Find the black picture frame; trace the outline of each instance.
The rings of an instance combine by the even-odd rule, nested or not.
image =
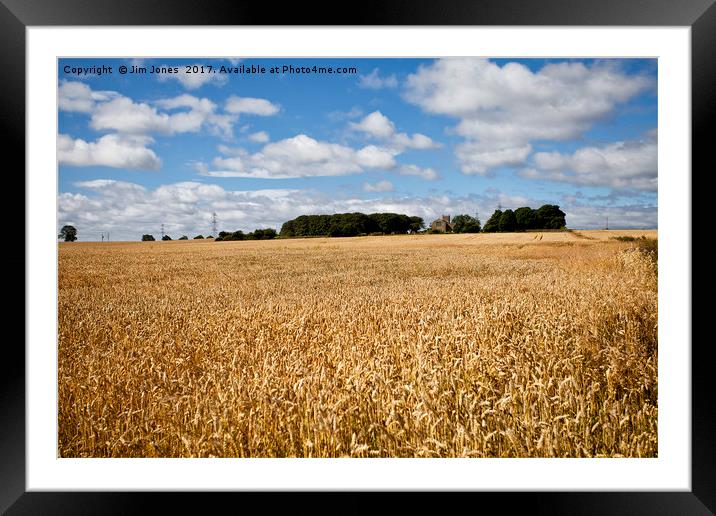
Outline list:
[[[25,179],[18,171],[25,170],[25,28],[31,26],[136,25],[391,25],[606,26],[691,26],[692,106],[692,169],[690,173],[692,184],[692,206],[704,206],[693,195],[706,193],[693,188],[694,171],[704,174],[716,170],[708,126],[716,117],[716,10],[713,0],[570,0],[497,0],[438,2],[426,0],[380,2],[371,0],[362,2],[359,7],[297,3],[277,5],[261,2],[206,0],[200,3],[184,0],[125,0],[117,3],[106,0],[0,0],[0,121],[2,125],[5,157],[12,156],[13,168],[6,168],[6,181],[17,181],[12,194],[19,206],[7,214],[24,210]],[[693,338],[682,345],[691,346],[692,368],[692,490],[688,492],[584,492],[466,493],[450,496],[450,506],[497,501],[504,510],[543,514],[716,514],[716,493],[714,401],[710,379],[709,340]],[[206,511],[208,495],[217,510],[222,499],[239,496],[243,507],[261,493],[207,493],[191,496],[187,493],[136,493],[26,492],[25,433],[25,353],[19,339],[6,338],[0,388],[0,511],[10,514],[126,514],[149,501],[161,502],[163,510],[189,512],[196,507]],[[352,492],[334,506],[331,496],[322,493],[320,505],[304,505],[306,511],[366,512],[370,493]],[[15,236],[10,252],[0,254],[6,272],[16,270],[28,259],[23,246],[20,250]],[[16,325],[28,307],[16,301],[6,310],[6,329]],[[287,495],[272,494],[271,503],[288,503],[297,508],[303,506],[306,492]],[[404,512],[424,506],[424,493],[411,493],[400,502]],[[17,282],[16,291],[26,301],[25,286],[20,286],[19,274],[9,274],[6,281]],[[692,243],[698,235],[699,219],[692,210]],[[708,309],[708,304],[692,303],[692,322],[698,310]],[[696,255],[691,248],[692,278],[694,265],[704,255]]]

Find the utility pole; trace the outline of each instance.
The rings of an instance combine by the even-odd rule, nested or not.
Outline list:
[[[164,238],[165,234],[165,227],[163,223],[161,225],[161,233],[162,239]]]
[[[605,229],[607,230],[609,229],[608,226],[608,216],[606,216],[606,225]]]
[[[218,224],[217,215],[215,211],[214,213],[213,211],[211,220],[212,230],[212,236],[217,237],[217,232]]]

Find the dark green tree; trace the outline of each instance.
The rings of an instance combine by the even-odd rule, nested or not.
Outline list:
[[[553,205],[545,204],[536,211],[537,224],[539,229],[561,229],[566,227],[566,219],[565,221],[566,214],[560,210],[558,205]]]
[[[368,216],[378,225],[376,230],[385,234],[401,234],[406,233],[414,223],[407,215],[392,213],[375,213]]]
[[[238,230],[233,232],[221,231],[215,241],[237,241],[244,240],[248,237],[240,230]]]
[[[297,236],[295,230],[294,224],[295,220],[291,220],[284,223],[281,228],[279,233],[281,237],[288,238],[292,237]]]
[[[61,229],[60,233],[57,237],[62,239],[66,242],[73,242],[77,240],[77,231],[75,227],[70,225],[64,225]]]
[[[177,240],[188,240],[188,236],[184,235],[182,236]]]
[[[501,210],[497,209],[491,216],[485,224],[483,228],[483,232],[497,232],[499,229],[499,222],[501,217],[503,213]]]
[[[142,237],[142,241],[155,241],[155,238],[150,234],[144,234]]]
[[[162,238],[163,241],[170,241],[173,239],[168,235],[164,235]]]
[[[425,224],[423,218],[416,216],[411,216],[409,217],[410,223],[410,229],[412,232],[416,232],[420,231],[425,228]]]
[[[276,230],[272,228],[266,228],[264,229],[257,229],[250,233],[249,233],[248,237],[252,239],[260,240],[267,239],[272,239],[276,238],[277,234]]]
[[[277,237],[277,233],[275,229],[271,228],[265,228],[263,229],[257,229],[249,233],[243,233],[243,231],[239,230],[233,232],[229,232],[221,231],[215,241],[229,241],[252,240],[259,240],[272,239]]]
[[[516,229],[519,231],[523,231],[531,229],[537,229],[537,219],[535,210],[529,207],[521,207],[514,211],[516,222]]]
[[[515,215],[513,211],[507,208],[502,214],[499,220],[498,227],[498,232],[515,232],[517,224]]]
[[[418,230],[424,223],[420,217],[411,217],[402,214],[388,213],[376,213],[368,215],[361,213],[356,212],[352,213],[342,213],[330,215],[303,215],[284,223],[281,228],[280,237],[287,237],[333,236],[342,237],[365,235],[373,233],[383,233],[387,234],[396,233],[404,234],[410,229]]]
[[[204,239],[203,235],[198,235],[193,238],[195,239]]]
[[[453,232],[458,233],[477,233],[481,231],[481,225],[479,220],[477,217],[473,217],[467,214],[460,214],[455,216],[452,220],[453,224]]]

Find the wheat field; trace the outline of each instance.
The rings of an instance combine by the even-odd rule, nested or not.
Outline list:
[[[60,244],[58,255],[58,456],[65,457],[657,457],[657,268],[654,259],[631,243],[611,239],[616,235],[657,237],[656,231],[452,235],[425,235],[226,242],[198,241]]]

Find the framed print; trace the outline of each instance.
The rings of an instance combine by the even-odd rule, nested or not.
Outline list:
[[[349,491],[357,503],[375,491],[459,491],[486,498],[513,497],[527,508],[539,503],[556,513],[713,513],[713,424],[705,345],[692,337],[692,244],[694,224],[691,171],[712,165],[705,130],[713,112],[715,7],[709,2],[592,4],[584,1],[566,10],[557,2],[510,6],[503,2],[457,3],[444,10],[422,1],[408,8],[382,3],[341,22],[291,8],[271,15],[252,5],[169,3],[149,6],[35,2],[2,4],[3,110],[8,146],[24,173],[26,342],[3,379],[2,508],[12,514],[78,510],[124,513],[145,492]]]

